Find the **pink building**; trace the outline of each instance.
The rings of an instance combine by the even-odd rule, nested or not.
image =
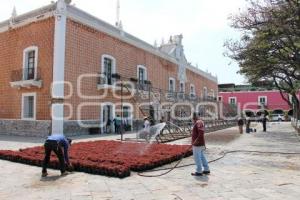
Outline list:
[[[235,105],[242,111],[252,111],[253,113],[257,113],[258,111],[265,110],[273,112],[285,112],[290,114],[291,116],[292,110],[292,109],[288,104],[282,97],[279,91],[275,90],[267,90],[263,91],[223,91],[225,92],[220,91],[219,93],[218,100],[231,105]],[[285,96],[289,97],[286,93]]]

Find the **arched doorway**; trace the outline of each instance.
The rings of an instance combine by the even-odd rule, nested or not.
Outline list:
[[[244,112],[243,112],[245,117],[255,117],[255,112],[251,110],[244,110]]]
[[[133,129],[133,105],[129,103],[123,103],[123,110],[122,108],[123,114],[123,121],[124,131],[132,131]]]
[[[281,109],[274,109],[272,112],[272,114],[279,114],[283,115],[284,113],[285,112]]]
[[[284,121],[286,120],[284,111],[281,109],[274,109],[272,112],[272,114],[270,118],[271,121]]]
[[[109,102],[106,102],[101,104],[101,114],[100,118],[101,126],[101,133],[107,133],[114,132],[115,130],[114,123],[112,123],[115,117],[115,105],[113,103]]]

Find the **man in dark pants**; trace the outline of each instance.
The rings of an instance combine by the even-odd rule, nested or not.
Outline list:
[[[68,152],[69,147],[71,144],[72,140],[70,139],[65,138],[64,135],[56,134],[54,135],[48,136],[47,140],[46,140],[44,145],[45,151],[45,157],[43,162],[42,177],[46,177],[48,175],[47,170],[47,166],[50,160],[51,153],[53,150],[59,160],[60,166],[61,175],[65,175],[67,174],[66,169],[66,164],[68,168],[72,167],[69,161]]]
[[[117,115],[117,117],[113,120],[115,127],[115,133],[117,134],[121,134],[121,127],[122,129],[121,124],[121,120],[119,115]]]
[[[244,120],[241,118],[239,118],[238,121],[239,133],[242,134],[243,134],[243,132]]]
[[[263,132],[266,132],[266,128],[267,118],[265,113],[262,120],[263,128]]]
[[[247,117],[246,120],[246,133],[250,133],[250,127],[251,121],[249,117]]]

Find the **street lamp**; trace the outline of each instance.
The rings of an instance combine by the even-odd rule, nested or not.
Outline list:
[[[121,80],[121,123],[120,127],[121,141],[123,141],[123,83],[121,79],[121,75],[117,73],[113,73],[115,74],[112,74],[112,78],[116,79],[117,80]]]

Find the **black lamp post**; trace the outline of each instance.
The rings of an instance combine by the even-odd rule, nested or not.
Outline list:
[[[151,108],[151,87],[150,89],[151,85],[151,81],[149,80],[144,80],[144,84],[147,85],[149,100],[149,116],[150,116],[152,111]],[[151,124],[152,126],[153,124],[152,123],[154,123],[154,118],[153,120],[152,115],[150,120],[152,120]]]
[[[121,123],[120,127],[121,141],[123,141],[123,82],[121,81]],[[121,77],[119,74],[115,73],[113,75],[112,73],[112,78],[113,78],[117,80],[121,80]]]

